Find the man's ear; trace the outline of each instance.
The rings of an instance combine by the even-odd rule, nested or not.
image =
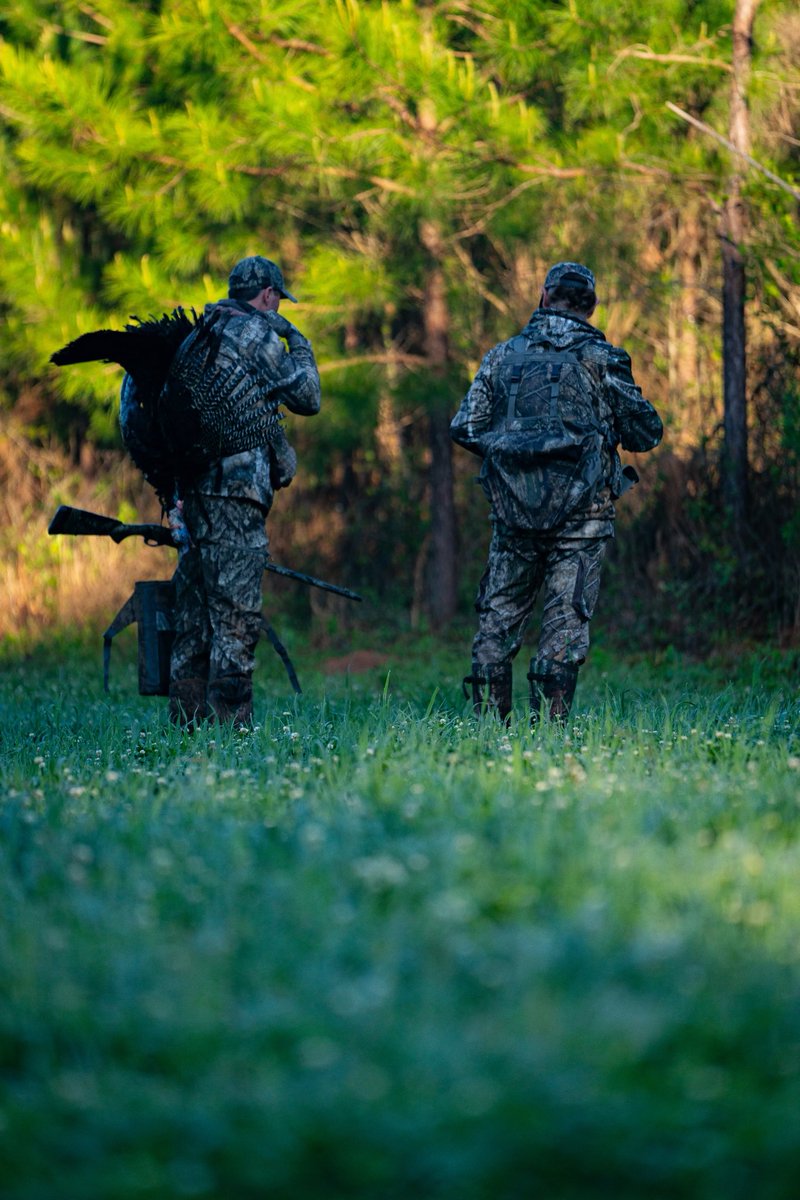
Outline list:
[[[263,312],[267,310],[268,296],[269,288],[264,288],[249,300],[248,303],[260,311]]]
[[[546,289],[543,289],[540,296],[539,306],[544,308],[549,307],[549,299],[548,294]]]

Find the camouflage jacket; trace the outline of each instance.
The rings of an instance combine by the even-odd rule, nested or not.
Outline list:
[[[624,350],[607,342],[601,331],[582,319],[560,310],[538,308],[521,333],[537,343],[547,342],[555,350],[564,352],[580,345],[579,357],[601,385],[596,390],[599,422],[608,428],[609,436],[603,451],[605,484],[589,510],[572,516],[566,531],[582,537],[606,536],[613,531],[614,501],[627,487],[616,447],[633,452],[648,451],[658,444],[663,434],[663,425],[655,409],[643,396],[632,375],[630,357]],[[494,346],[485,356],[468,392],[451,424],[451,435],[454,441],[483,458],[489,436],[502,420],[508,405],[504,375],[498,368],[503,359],[513,352],[510,340]]]
[[[219,354],[233,363],[251,363],[255,372],[274,381],[271,393],[291,412],[301,415],[314,415],[320,410],[320,381],[310,342],[295,329],[290,335],[288,351],[272,324],[278,324],[271,312],[263,313],[249,304],[231,299],[224,299],[206,306],[205,314],[222,309],[226,317]],[[256,503],[266,510],[270,508],[275,488],[289,485],[296,469],[296,455],[281,428],[270,444],[222,458],[193,483],[192,490],[203,495],[245,499]]]

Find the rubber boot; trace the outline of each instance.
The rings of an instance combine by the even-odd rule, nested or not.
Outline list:
[[[531,725],[535,727],[540,717],[543,705],[546,706],[550,720],[563,725],[569,716],[575,693],[579,668],[579,664],[537,658],[531,660],[530,669],[527,677],[530,684]]]
[[[209,714],[211,718],[221,724],[231,722],[236,729],[243,730],[251,727],[253,714],[252,695],[252,680],[250,676],[239,674],[231,674],[218,677],[209,684],[208,694]]]
[[[175,724],[187,729],[192,729],[209,715],[206,694],[207,686],[205,680],[200,678],[189,678],[180,680],[171,680],[169,686],[169,718]]]
[[[475,715],[479,717],[489,713],[508,724],[512,706],[512,663],[484,664],[473,662],[471,675],[465,678],[464,685],[468,683],[472,685],[472,699]]]

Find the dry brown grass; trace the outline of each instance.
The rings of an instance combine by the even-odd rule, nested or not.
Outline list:
[[[168,549],[146,547],[138,537],[116,546],[109,538],[94,537],[48,536],[47,526],[59,504],[67,504],[130,521],[160,521],[160,509],[154,493],[122,452],[99,452],[86,445],[75,462],[61,448],[34,446],[19,426],[8,421],[0,426],[0,594],[0,636],[4,639],[39,640],[53,629],[102,632],[132,591],[135,580],[169,578],[175,569],[175,554]],[[289,492],[280,493],[269,521],[271,549],[277,560],[322,573],[342,530],[343,514],[314,506],[296,482]],[[311,611],[326,619],[336,613],[343,621],[350,616],[350,602],[322,593],[310,593]],[[270,577],[270,593],[281,592],[281,586]]]
[[[139,538],[117,546],[107,538],[49,537],[46,526],[59,504],[66,503],[129,520],[159,520],[158,503],[138,474],[119,455],[85,452],[80,463],[75,465],[59,450],[32,446],[18,430],[7,425],[0,429],[0,589],[0,636],[27,641],[40,637],[49,627],[103,630],[128,596],[136,579],[169,578],[174,568],[174,556],[169,550],[145,547]]]

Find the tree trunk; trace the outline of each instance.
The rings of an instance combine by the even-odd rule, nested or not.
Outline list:
[[[456,525],[453,481],[452,444],[449,433],[450,415],[446,390],[435,386],[429,420],[430,475],[430,536],[425,584],[424,608],[433,629],[441,629],[451,620],[456,611],[457,593]],[[440,230],[434,222],[422,221],[420,229],[421,240],[431,257],[432,262],[426,281],[423,313],[425,352],[433,378],[438,383],[446,378],[449,356],[448,342],[449,320],[444,272],[441,265],[442,247]]]
[[[429,560],[427,578],[427,608],[431,626],[439,630],[449,623],[455,614],[457,598],[456,530],[452,459],[452,446],[449,429],[451,416],[448,410],[439,405],[430,415],[430,442],[431,456],[430,479],[430,497],[431,515]]]
[[[393,475],[403,467],[403,459],[401,428],[398,421],[393,397],[398,381],[398,365],[394,356],[394,348],[391,333],[391,320],[395,313],[394,304],[386,303],[382,325],[382,340],[387,362],[383,385],[378,401],[378,410],[375,434],[375,441],[378,458],[386,471]]]
[[[696,202],[693,197],[689,197],[681,210],[676,211],[673,245],[674,263],[679,285],[671,299],[668,317],[669,362],[669,384],[671,404],[679,416],[679,424],[671,439],[676,446],[687,452],[696,446],[704,428],[700,402],[700,359],[697,332],[698,304],[698,256],[700,252],[701,233],[698,220]]]
[[[733,164],[722,221],[723,289],[723,392],[724,414],[723,479],[724,498],[730,516],[735,542],[741,543],[747,513],[747,484],[748,462],[746,384],[745,265],[742,251],[746,233],[745,213],[741,195],[741,160],[736,159]],[[752,34],[758,0],[736,0],[733,28],[732,79],[730,102],[729,139],[741,153],[749,153],[749,118],[746,95],[752,55]]]

